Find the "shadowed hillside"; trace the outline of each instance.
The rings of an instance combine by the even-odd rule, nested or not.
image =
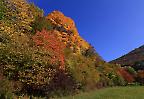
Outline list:
[[[135,63],[140,61],[144,61],[144,46],[140,46],[142,47],[137,48],[125,55],[121,57],[116,59],[116,60],[111,61],[110,63],[114,63],[124,65],[128,65],[129,66],[130,65],[131,66],[135,64]]]

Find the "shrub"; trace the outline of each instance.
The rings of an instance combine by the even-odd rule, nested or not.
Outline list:
[[[121,86],[122,86],[126,85],[126,81],[124,79],[121,75],[119,75],[115,76],[112,80],[114,83],[114,85]]]

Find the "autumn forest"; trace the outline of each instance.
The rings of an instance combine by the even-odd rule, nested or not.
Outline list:
[[[77,93],[82,92],[109,87],[116,86],[139,85],[144,85],[144,65],[142,60],[133,62],[132,64],[123,64],[126,63],[123,58],[119,58],[122,60],[115,60],[109,63],[103,60],[100,55],[96,52],[93,46],[91,45],[80,36],[73,20],[65,15],[59,11],[54,11],[45,16],[43,11],[32,3],[25,0],[0,0],[0,99],[30,99],[27,97],[35,97],[36,99],[39,97],[48,99],[54,96],[59,96],[57,97],[79,94]]]

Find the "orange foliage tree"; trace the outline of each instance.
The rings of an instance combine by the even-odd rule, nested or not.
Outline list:
[[[56,35],[54,31],[46,31],[44,28],[41,32],[37,31],[37,32],[33,37],[32,36],[33,40],[37,46],[42,47],[42,48],[48,50],[46,51],[50,52],[51,60],[50,58],[50,63],[53,64],[59,65],[59,69],[63,70],[65,69],[64,64],[65,64],[64,61],[64,52],[63,52],[65,48],[64,44],[61,42],[59,40]]]

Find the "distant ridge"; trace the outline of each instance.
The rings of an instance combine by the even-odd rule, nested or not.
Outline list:
[[[132,65],[136,62],[143,61],[144,59],[144,45],[140,46],[140,47],[133,50],[127,54],[124,55],[119,58],[116,59],[109,62],[111,63],[125,65]]]

